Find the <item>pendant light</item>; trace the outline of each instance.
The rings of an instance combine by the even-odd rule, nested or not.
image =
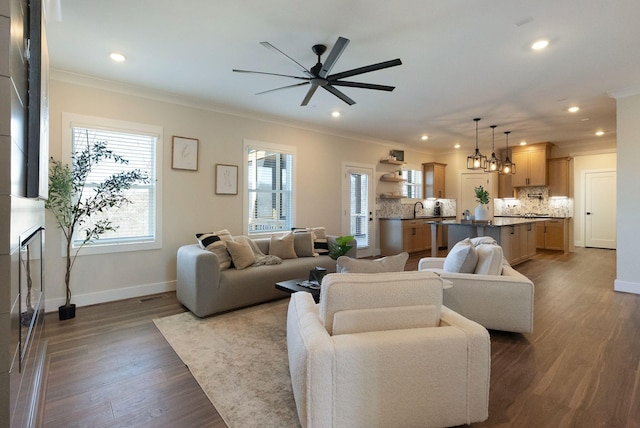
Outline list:
[[[509,152],[508,139],[510,131],[505,131],[506,139],[506,156],[505,160],[502,164],[500,171],[501,174],[515,174],[516,172],[516,164],[511,162],[509,155]]]
[[[495,129],[498,125],[491,125],[490,127],[492,130],[492,151],[491,158],[487,159],[485,166],[485,172],[499,172],[501,165],[501,160],[496,157],[494,148],[495,144]]]
[[[476,144],[475,151],[473,155],[467,157],[467,169],[474,170],[479,170],[483,169],[486,163],[486,157],[481,154],[478,148],[478,123],[482,118],[475,118],[473,119],[476,123]]]

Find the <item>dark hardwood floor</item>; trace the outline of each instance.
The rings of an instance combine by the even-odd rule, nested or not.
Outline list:
[[[525,335],[491,331],[492,363],[489,420],[473,427],[640,427],[640,296],[613,292],[616,251],[579,248],[576,253],[544,252],[515,268],[536,284],[534,333]],[[225,427],[224,423],[186,368],[153,324],[152,319],[185,311],[172,292],[154,296],[80,308],[74,320],[59,322],[55,313],[46,315],[46,331],[49,353],[44,425],[48,427],[111,427],[115,426],[156,427]],[[408,260],[407,270],[416,269],[418,259],[427,254],[415,254]]]

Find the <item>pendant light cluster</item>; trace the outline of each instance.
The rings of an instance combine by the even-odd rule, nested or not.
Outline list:
[[[483,170],[486,172],[497,172],[501,174],[515,174],[515,164],[511,162],[509,155],[508,138],[510,131],[505,131],[506,141],[506,157],[503,163],[495,154],[495,129],[498,125],[491,125],[492,133],[492,153],[490,159],[480,153],[478,146],[478,122],[482,119],[478,118],[473,119],[476,123],[476,145],[474,153],[470,156],[467,157],[467,169],[474,170]]]

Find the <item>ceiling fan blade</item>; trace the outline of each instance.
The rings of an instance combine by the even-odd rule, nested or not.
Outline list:
[[[307,105],[314,94],[318,87],[318,85],[314,84],[312,84],[307,93],[301,104],[301,106],[305,106]]]
[[[301,71],[310,77],[315,77],[308,69],[286,54],[268,42],[264,41],[259,43],[260,44],[281,54],[294,63],[298,68]]]
[[[350,98],[342,92],[328,84],[321,87],[325,88],[324,89],[333,94],[349,105],[351,105],[355,104],[355,101]]]
[[[257,74],[270,75],[284,77],[292,78],[296,79],[309,80],[309,78],[308,77],[304,77],[289,75],[275,73],[265,72],[247,70],[237,69],[233,69],[232,72],[247,73]]]
[[[362,83],[358,82],[342,81],[333,81],[329,83],[334,86],[343,86],[370,89],[388,91],[392,91],[396,88],[393,86],[382,85],[376,84]]]
[[[333,81],[340,79],[357,75],[374,71],[395,66],[401,65],[402,63],[400,59],[396,59],[387,61],[362,67],[331,75],[325,78],[330,82],[333,83]]]
[[[289,88],[297,87],[309,84],[310,82],[308,81],[306,82],[300,83],[286,86],[268,90],[256,93],[256,95],[258,95],[276,91]]]
[[[339,36],[338,38],[322,67],[319,73],[319,77],[324,78],[326,77],[333,67],[351,40]]]

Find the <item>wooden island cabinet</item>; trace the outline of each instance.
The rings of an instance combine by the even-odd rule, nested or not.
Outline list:
[[[405,251],[410,253],[431,250],[432,234],[430,222],[443,220],[439,217],[437,218],[429,217],[428,218],[408,219],[379,219],[380,237],[380,251],[382,256],[394,255]],[[436,241],[438,246],[445,245],[443,235],[442,226],[437,231]]]

